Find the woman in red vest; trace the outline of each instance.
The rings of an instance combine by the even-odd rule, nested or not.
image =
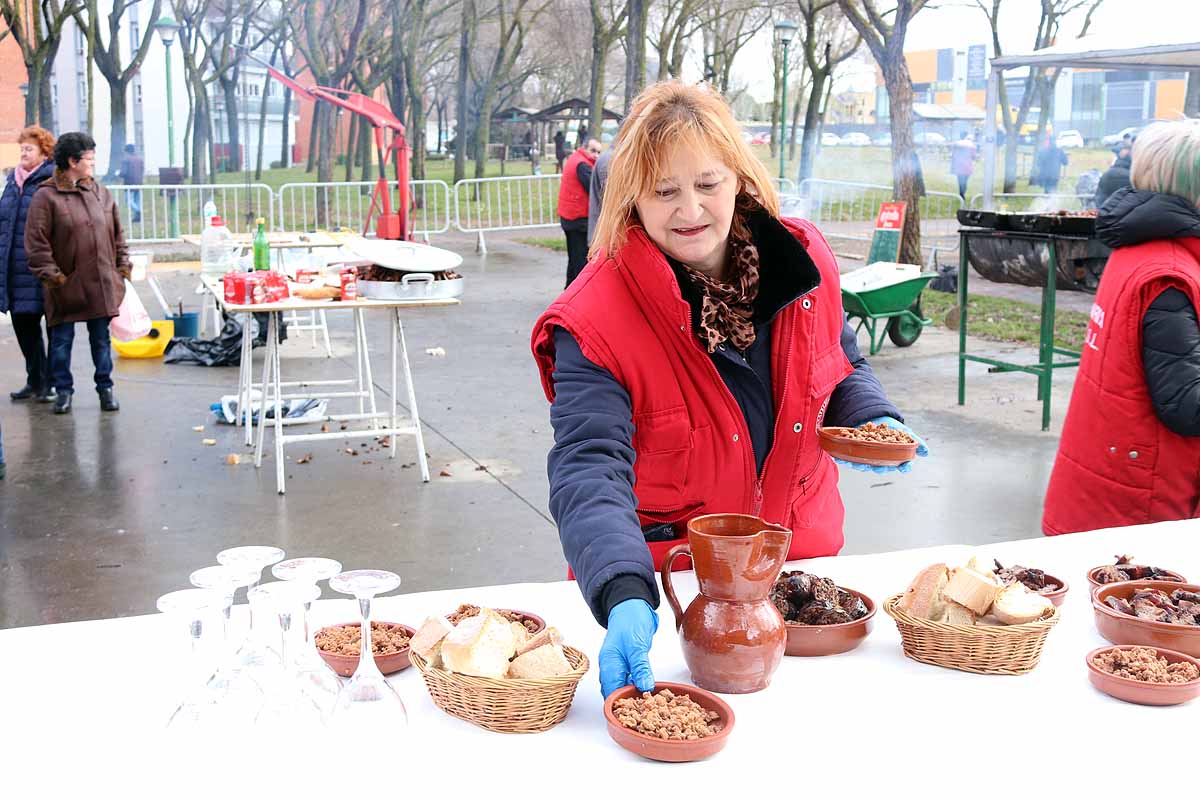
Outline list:
[[[900,416],[861,355],[843,314],[836,261],[827,243],[809,222],[779,219],[778,198],[764,165],[748,148],[726,103],[706,87],[666,81],[641,93],[618,134],[589,265],[534,325],[532,345],[550,407],[556,443],[549,455],[550,503],[566,558],[597,621],[609,629],[598,660],[604,694],[633,681],[643,691],[654,687],[647,653],[657,624],[656,569],[694,516],[717,511],[759,515],[793,529],[790,559],[837,554],[842,545],[843,508],[837,488],[837,468],[818,446],[817,429],[824,423],[855,426],[880,419],[903,429]]]
[[[1104,203],[1097,221],[1097,236],[1114,250],[1107,263],[1092,307],[1081,361],[1045,501],[1043,528],[1047,535],[1200,517],[1200,326],[1197,321],[1200,292],[1200,120],[1154,124],[1138,136],[1132,152],[1131,187],[1118,190]]]

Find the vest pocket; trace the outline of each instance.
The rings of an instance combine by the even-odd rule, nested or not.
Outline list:
[[[692,432],[686,406],[680,405],[673,408],[633,415],[635,429],[632,442],[635,452],[634,470],[635,476],[634,492],[637,499],[639,512],[648,512],[645,516],[658,518],[665,512],[684,510],[690,503],[685,493],[692,449]],[[674,521],[668,518],[659,521]]]
[[[811,395],[815,398],[823,398],[831,394],[836,387],[852,370],[839,341],[834,344],[813,357],[810,383]]]

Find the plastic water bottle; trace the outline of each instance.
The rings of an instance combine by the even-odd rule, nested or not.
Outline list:
[[[213,217],[217,216],[217,209],[215,203],[211,197],[210,197],[203,206],[202,212],[205,229],[211,226]]]
[[[201,237],[201,273],[212,275],[222,275],[231,268],[232,244],[232,236],[221,217],[215,215],[210,218],[210,225],[203,230]]]

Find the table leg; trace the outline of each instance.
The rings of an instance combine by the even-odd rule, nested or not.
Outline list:
[[[327,358],[332,358],[333,356],[329,335],[327,319],[325,310],[320,310],[319,315],[321,322],[321,327]]]
[[[358,334],[361,341],[366,388],[369,395],[370,412],[374,414],[378,413],[376,397],[366,332],[364,312],[360,309],[356,309],[355,313],[357,322]],[[378,422],[377,418],[372,418],[371,423],[372,428],[378,428]]]
[[[1043,406],[1042,421],[1042,431],[1049,431],[1050,421],[1054,349],[1054,336],[1056,305],[1057,252],[1054,240],[1050,239],[1048,243],[1048,254],[1049,264],[1047,282],[1043,292],[1040,351],[1041,371],[1039,378],[1039,391]]]
[[[407,389],[408,401],[415,432],[416,443],[418,451],[418,460],[423,482],[429,482],[430,478],[417,402],[403,328],[402,322],[399,317],[399,309],[396,309],[396,321],[402,366]]]
[[[958,380],[958,405],[965,405],[965,378],[967,323],[967,294],[968,276],[970,267],[968,254],[969,238],[965,233],[960,233],[960,259],[958,279],[959,335]]]
[[[285,493],[285,472],[282,415],[282,386],[281,367],[277,337],[277,327],[280,316],[280,312],[271,312],[269,316],[269,335],[272,347],[271,358],[273,364],[274,394],[274,425],[277,492],[281,495]]]
[[[244,421],[246,429],[245,446],[251,446],[254,441],[253,430],[252,401],[253,379],[253,334],[249,331],[253,320],[252,314],[242,314],[241,318],[242,328],[242,362],[245,366],[243,377],[243,394],[239,395],[239,419]]]
[[[364,397],[365,390],[364,386],[363,365],[363,360],[365,356],[363,341],[359,325],[360,321],[359,311],[355,310],[354,314],[356,362],[356,375],[358,398],[358,413],[362,415],[365,411]]]
[[[275,340],[269,338],[265,352],[262,376],[262,383],[263,401],[261,405],[261,412],[265,417],[260,418],[255,448],[255,468],[261,467],[264,444],[266,425],[265,415],[266,411],[266,395],[270,387],[275,388],[274,377],[275,362],[273,358],[273,352],[277,345]]]
[[[399,315],[399,309],[393,308],[390,314],[390,368],[391,373],[390,390],[390,427],[393,431],[389,438],[389,458],[395,459],[397,452],[397,434],[394,432],[398,426],[398,416],[397,412],[398,404],[397,392],[398,380],[397,347]]]

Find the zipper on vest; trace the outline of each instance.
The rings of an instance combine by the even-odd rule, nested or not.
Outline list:
[[[752,513],[755,517],[760,515],[763,503],[763,484],[761,474],[756,480],[754,486],[752,509]]]

